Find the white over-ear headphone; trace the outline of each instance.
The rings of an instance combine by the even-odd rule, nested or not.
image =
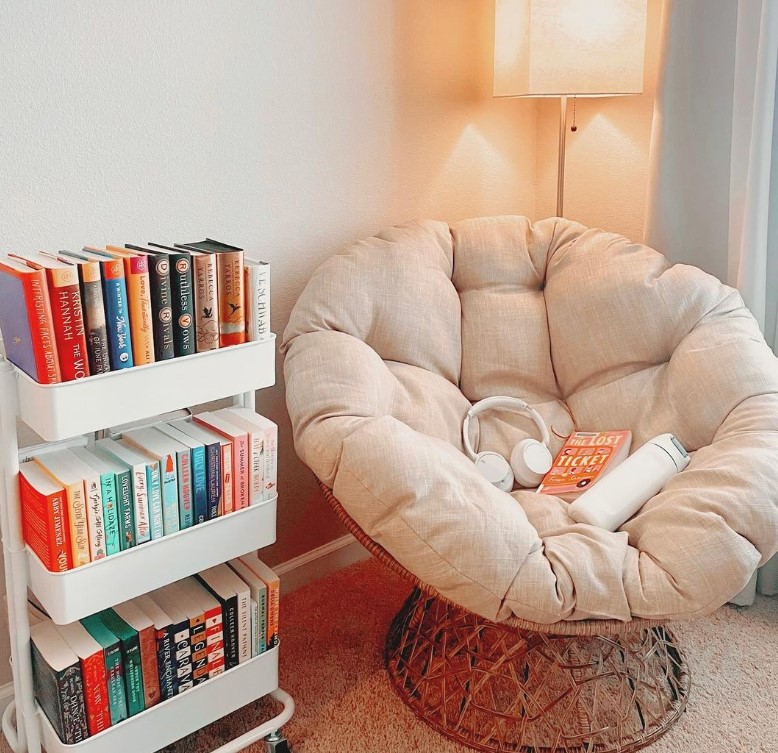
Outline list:
[[[548,446],[550,438],[545,422],[537,411],[521,399],[505,396],[494,396],[482,400],[473,405],[467,413],[464,420],[462,430],[465,451],[481,474],[494,485],[504,491],[510,492],[513,486],[514,478],[522,487],[533,487],[539,485],[543,477],[550,469],[554,461]],[[526,438],[518,442],[513,448],[510,458],[510,463],[499,453],[491,451],[476,452],[473,448],[470,439],[470,421],[479,414],[492,408],[507,408],[528,414],[540,430],[543,442],[530,438]]]

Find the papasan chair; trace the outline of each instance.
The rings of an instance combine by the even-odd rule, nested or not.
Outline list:
[[[347,526],[379,559],[410,580],[414,590],[389,629],[385,660],[393,687],[416,715],[447,736],[478,750],[543,753],[598,753],[635,750],[655,740],[681,715],[689,695],[690,674],[677,642],[665,623],[712,613],[745,587],[755,569],[778,550],[778,363],[738,293],[695,267],[671,264],[658,252],[616,235],[557,218],[536,222],[508,216],[467,220],[454,225],[426,220],[392,228],[327,260],[314,274],[293,310],[283,341],[287,398],[297,453],[318,477],[328,499]],[[632,430],[633,451],[654,436],[670,431],[691,453],[691,463],[615,533],[572,521],[565,500],[517,488],[509,494],[491,485],[463,452],[462,420],[472,403],[493,395],[519,396],[537,409],[551,429],[551,452],[556,455],[571,430]],[[523,437],[538,437],[534,424],[520,413],[497,409],[480,415],[480,446],[506,454]]]

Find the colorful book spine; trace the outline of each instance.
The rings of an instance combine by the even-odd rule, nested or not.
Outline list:
[[[195,328],[197,353],[218,348],[220,343],[219,320],[219,302],[217,286],[217,267],[215,255],[204,253],[192,252],[192,260],[195,296]]]
[[[188,618],[183,620],[175,625],[174,639],[176,668],[175,689],[177,695],[193,687],[190,635],[189,621]]]
[[[0,260],[0,323],[7,358],[36,381],[43,384],[54,384],[63,381],[59,365],[50,298],[44,270],[28,268],[25,264],[9,259]]]
[[[208,677],[212,678],[224,672],[225,668],[224,636],[223,629],[223,618],[221,605],[205,612],[206,628],[206,637],[208,652]]]
[[[90,547],[90,555],[92,562],[106,557],[106,542],[101,484],[100,474],[95,473],[84,478],[84,482]]]
[[[170,274],[170,261],[167,255],[160,254],[148,257],[150,284],[151,282],[151,298],[155,355],[157,361],[166,360],[175,357],[173,331],[172,294]]]
[[[216,435],[207,431],[198,425],[186,420],[180,420],[171,424],[171,426],[201,443],[205,449],[206,465],[207,509],[207,520],[218,517],[222,494],[221,439]]]
[[[121,551],[121,540],[119,522],[119,506],[115,474],[107,472],[100,474],[101,486],[101,494],[103,505],[103,515],[105,530],[106,554],[111,555]]]
[[[133,357],[135,365],[141,365],[155,362],[152,312],[148,257],[141,254],[129,256],[124,256],[125,276],[127,281],[127,289],[132,337]],[[116,247],[107,246],[110,251],[127,251]]]
[[[267,638],[268,634],[267,627],[268,605],[267,594],[267,587],[259,590],[258,611],[258,653],[262,653],[267,650]]]
[[[192,477],[191,454],[188,452],[178,452],[177,456],[179,513],[181,529],[190,528],[194,523],[194,513],[192,487]]]
[[[102,278],[99,262],[83,260],[77,264],[81,287],[89,364],[90,374],[106,373],[111,370]]]
[[[192,416],[194,421],[205,426],[228,440],[232,446],[232,473],[233,497],[231,509],[227,511],[225,503],[225,512],[244,508],[249,505],[250,497],[249,451],[248,434],[246,430],[236,426],[224,416],[209,411]]]
[[[99,613],[98,617],[105,626],[109,630],[119,639],[124,670],[124,678],[128,713],[130,717],[143,711],[145,707],[140,646],[138,632],[119,617],[113,609],[106,609]]]
[[[219,299],[219,316],[220,348],[246,342],[246,325],[244,292],[243,251],[219,251],[217,255],[217,268]]]
[[[193,275],[191,257],[188,253],[175,249],[168,249],[170,262],[170,275],[172,296],[173,328],[174,348],[176,357],[194,354],[196,350]]]
[[[50,268],[46,270],[59,363],[63,381],[68,381],[83,378],[89,375],[89,367],[81,297],[77,268],[73,266],[59,268]]]
[[[81,624],[98,643],[102,646],[106,675],[110,716],[111,724],[114,725],[127,718],[128,714],[122,657],[120,640],[101,622],[99,615],[91,615],[81,620]]]
[[[209,496],[207,466],[206,451],[206,447],[202,446],[191,450],[192,493],[193,499],[194,523],[198,524],[209,520]]]
[[[109,347],[110,364],[113,370],[129,368],[134,365],[127,293],[123,261],[119,259],[108,259],[100,262],[103,281],[103,288]]]
[[[146,471],[149,509],[150,527],[150,535],[152,540],[159,539],[165,535],[164,525],[163,508],[162,489],[160,469],[160,462],[149,460],[146,465]]]
[[[190,637],[192,652],[192,675],[193,685],[196,686],[207,680],[209,676],[208,671],[207,639],[206,630],[206,623],[204,613],[190,618]]]
[[[134,500],[132,484],[132,473],[129,467],[126,471],[118,472],[115,477],[116,479],[117,497],[119,509],[120,543],[122,551],[130,548],[136,545],[134,511]]]
[[[258,655],[259,651],[259,622],[258,603],[253,599],[250,600],[251,624],[251,656],[253,657]]]
[[[157,660],[161,699],[166,700],[173,697],[175,693],[174,676],[174,668],[173,657],[175,649],[173,627],[171,625],[156,629],[156,634]]]
[[[245,259],[245,278],[247,325],[247,340],[252,341],[261,341],[269,338],[271,333],[270,316],[270,263]]]

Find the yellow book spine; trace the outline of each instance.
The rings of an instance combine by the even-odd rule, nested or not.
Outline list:
[[[86,501],[83,481],[70,484],[63,484],[66,490],[72,559],[74,568],[87,564],[91,561],[87,517]]]

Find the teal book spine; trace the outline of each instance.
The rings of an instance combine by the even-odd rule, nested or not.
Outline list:
[[[118,504],[120,541],[121,550],[123,551],[136,545],[133,503],[133,495],[131,471],[127,470],[116,474],[116,487]]]
[[[129,717],[141,712],[145,709],[144,691],[141,661],[140,644],[138,633],[123,620],[111,609],[107,609],[97,614],[104,626],[118,637],[121,648],[121,656],[124,669],[124,680]]]
[[[106,549],[106,554],[110,555],[121,552],[119,518],[119,507],[115,474],[111,472],[101,473],[101,489],[103,509],[104,526]]]
[[[162,491],[159,462],[151,462],[146,465],[147,471],[147,483],[149,507],[150,525],[151,540],[161,538],[164,534]]]
[[[160,468],[162,491],[163,520],[164,536],[180,530],[178,482],[174,459],[172,455],[167,455],[160,463]]]
[[[208,518],[208,489],[205,445],[191,449],[191,467],[193,496],[194,518],[194,524],[205,522]]]
[[[81,624],[103,648],[104,664],[106,672],[107,688],[111,725],[117,724],[128,717],[123,665],[120,641],[105,626],[97,615],[92,615],[81,620]]]

